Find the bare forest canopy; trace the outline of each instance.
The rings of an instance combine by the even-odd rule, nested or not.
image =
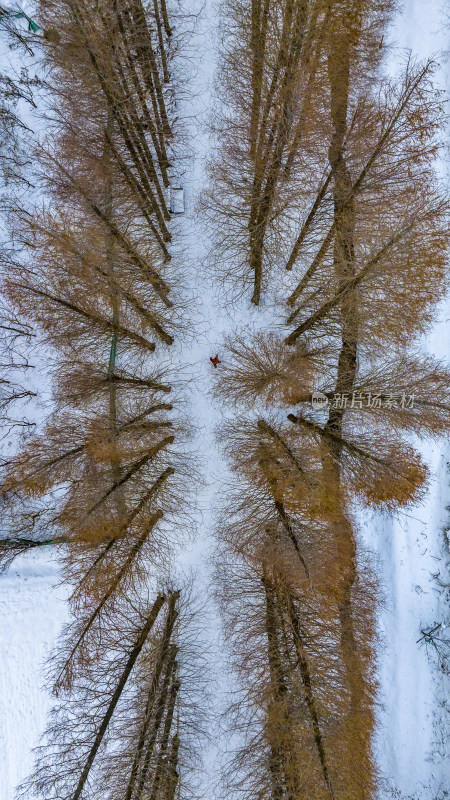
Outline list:
[[[195,699],[202,693],[201,657],[192,646],[194,619],[188,582],[180,586],[170,563],[174,546],[188,539],[191,500],[186,489],[195,474],[185,451],[188,429],[172,398],[173,384],[168,351],[182,330],[181,263],[172,257],[168,189],[173,157],[175,88],[171,79],[173,41],[171,25],[183,20],[169,18],[165,0],[156,0],[150,10],[138,0],[122,3],[42,2],[37,14],[41,31],[29,44],[41,58],[41,92],[46,134],[33,143],[36,202],[20,191],[10,192],[8,215],[14,245],[2,253],[2,289],[7,323],[1,328],[13,374],[15,353],[32,337],[37,337],[43,358],[51,364],[52,400],[44,420],[19,442],[15,455],[4,458],[1,495],[3,527],[0,554],[5,569],[20,552],[50,545],[60,562],[63,581],[70,586],[71,619],[64,629],[47,675],[56,700],[33,773],[18,794],[76,800],[90,796],[135,800],[174,800],[182,774],[183,791],[190,791],[192,765],[198,761],[197,737],[201,714]],[[4,412],[15,406],[10,382]],[[13,21],[7,16],[9,38],[17,46]],[[11,116],[11,131],[20,143],[20,133]],[[5,96],[5,103],[12,115],[11,95]]]
[[[230,709],[231,724],[242,733],[243,743],[229,762],[225,782],[230,793],[276,800],[367,800],[378,795],[379,773],[373,750],[375,720],[378,581],[359,537],[357,505],[394,512],[420,498],[427,484],[427,469],[411,439],[446,435],[450,426],[449,372],[415,344],[430,324],[445,287],[448,244],[448,202],[435,172],[444,135],[443,99],[433,82],[435,64],[408,59],[394,81],[383,77],[384,43],[394,4],[381,0],[331,2],[298,0],[226,0],[218,88],[221,100],[214,119],[218,142],[203,203],[215,245],[212,267],[227,294],[264,307],[259,332],[230,335],[216,391],[230,417],[219,433],[234,477],[218,532],[217,589],[240,693]],[[317,412],[310,405],[314,390],[326,401]]]
[[[260,332],[236,331],[224,344],[214,391],[227,416],[217,432],[231,470],[215,532],[214,582],[235,689],[224,716],[234,741],[220,780],[220,795],[262,800],[376,800],[380,776],[373,750],[375,724],[378,584],[371,558],[361,544],[357,507],[394,512],[423,497],[430,477],[416,441],[449,434],[450,373],[417,345],[429,328],[446,287],[449,202],[437,173],[444,131],[443,98],[434,81],[435,63],[406,60],[394,81],[384,77],[385,41],[394,10],[392,0],[225,0],[221,7],[221,45],[213,125],[216,144],[200,205],[215,244],[207,267],[224,295],[261,308]],[[33,772],[18,791],[22,800],[184,800],[198,795],[209,705],[199,629],[201,624],[190,583],[177,577],[177,549],[186,544],[197,512],[193,489],[198,477],[170,353],[187,339],[185,270],[168,198],[183,128],[175,112],[179,89],[174,68],[185,22],[179,4],[170,0],[41,0],[27,33],[12,10],[0,7],[0,39],[40,61],[40,79],[0,77],[2,199],[7,232],[1,245],[0,420],[2,427],[0,566],[6,570],[17,556],[48,545],[70,590],[70,615],[47,673],[55,701]],[[27,387],[29,371],[43,371],[51,371],[51,399],[37,424],[21,411],[36,394]],[[45,134],[34,137],[18,113],[24,103],[35,107],[38,95]],[[326,402],[318,411],[310,403],[316,390]]]

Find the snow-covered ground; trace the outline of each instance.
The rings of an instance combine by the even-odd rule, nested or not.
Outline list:
[[[436,794],[425,786],[446,788],[450,793],[450,782],[445,783],[445,765],[438,752],[437,735],[442,717],[443,683],[423,644],[417,644],[421,627],[443,619],[445,599],[433,574],[444,575],[445,541],[443,527],[448,523],[450,495],[447,465],[450,454],[435,446],[426,451],[435,478],[425,504],[394,520],[386,518],[368,521],[364,536],[378,556],[384,603],[380,616],[382,647],[380,655],[380,724],[377,744],[381,770],[389,784],[405,794],[433,800]],[[195,564],[207,574],[205,557],[211,538],[211,509],[215,500],[215,476],[221,465],[212,434],[219,417],[207,394],[210,381],[209,357],[220,348],[223,333],[241,323],[238,306],[226,312],[218,303],[206,274],[207,239],[201,217],[196,211],[196,200],[205,180],[205,165],[210,140],[206,124],[212,100],[215,50],[220,33],[217,28],[217,0],[206,0],[187,56],[191,74],[190,99],[181,103],[180,112],[190,130],[190,160],[179,166],[186,192],[186,216],[178,222],[192,277],[197,269],[201,276],[197,289],[196,316],[202,320],[189,350],[180,355],[183,366],[193,375],[191,399],[206,487],[201,498],[203,517],[199,539],[184,557],[185,565]],[[63,590],[56,588],[59,576],[48,552],[17,560],[7,575],[0,575],[0,800],[12,800],[15,785],[28,774],[32,760],[31,750],[43,732],[49,700],[42,687],[42,664],[54,645],[67,612]],[[443,27],[444,19],[438,0],[407,0],[392,33],[400,48],[410,48],[422,58],[448,48]],[[449,357],[448,342],[449,306],[442,308],[441,321],[429,338],[429,349],[440,357]],[[202,10],[201,1],[184,0],[182,5],[192,13]],[[401,50],[392,53],[393,63],[401,54]],[[444,83],[444,64],[438,78]]]
[[[62,625],[67,615],[64,590],[55,588],[58,578],[55,566],[47,554],[40,553],[17,559],[8,573],[0,575],[0,800],[12,800],[14,787],[27,775],[32,765],[32,750],[44,729],[50,698],[43,688],[42,666],[53,648]]]
[[[440,579],[448,582],[448,546],[446,552],[443,528],[448,521],[448,511],[444,510],[450,499],[449,475],[446,456],[435,451],[430,461],[437,475],[426,501],[422,507],[408,510],[408,515],[395,520],[384,520],[371,525],[368,534],[369,541],[379,557],[384,605],[380,615],[381,636],[380,671],[381,683],[378,746],[382,774],[392,787],[399,789],[408,796],[434,800],[436,792],[440,789],[450,790],[446,745],[442,740],[447,714],[442,706],[449,679],[441,674],[433,647],[420,642],[421,630],[449,618],[448,595],[433,576],[439,574]],[[438,800],[446,796],[436,794]]]
[[[433,648],[417,641],[421,636],[421,629],[450,618],[449,593],[444,591],[435,577],[438,573],[441,581],[449,583],[449,544],[443,529],[449,525],[450,483],[450,449],[437,444],[425,446],[423,452],[434,478],[425,502],[394,519],[372,521],[365,532],[366,539],[379,558],[384,602],[380,615],[381,642],[380,665],[381,693],[377,745],[382,773],[388,783],[405,795],[430,800],[442,800],[450,794],[448,703],[448,679],[439,671]],[[448,92],[450,83],[449,66],[441,54],[449,50],[450,29],[446,26],[445,10],[440,0],[408,0],[396,20],[392,38],[398,44],[391,56],[392,69],[407,49],[420,58],[436,57],[441,66],[435,79]],[[450,360],[450,304],[444,300],[439,310],[439,320],[425,342],[427,349],[439,359]]]
[[[37,745],[44,729],[51,698],[44,688],[43,668],[53,649],[62,626],[67,618],[66,590],[58,587],[59,577],[57,568],[49,550],[45,549],[17,559],[9,571],[0,575],[0,800],[12,800],[15,786],[30,772],[33,761],[32,749]],[[37,57],[23,57],[22,51],[6,48],[3,36],[0,45],[0,64],[6,73],[17,78],[25,63],[30,69],[30,76],[34,76]],[[39,392],[41,402],[46,394],[41,371],[34,369],[27,373],[28,389]],[[29,105],[21,100],[17,110],[21,119],[32,129],[39,126],[39,122],[32,114]],[[25,410],[29,420],[38,420],[43,410],[32,406]],[[34,12],[31,2],[25,1],[18,5],[31,16]],[[21,19],[20,24],[26,29],[26,21]]]

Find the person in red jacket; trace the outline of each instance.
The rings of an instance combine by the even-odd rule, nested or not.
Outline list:
[[[217,368],[217,365],[221,363],[222,363],[218,357],[218,354],[215,354],[217,355],[213,358],[214,357],[210,357],[210,362],[213,364],[214,368]]]

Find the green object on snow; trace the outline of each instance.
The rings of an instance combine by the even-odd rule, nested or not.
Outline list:
[[[35,33],[39,30],[40,30],[40,26],[35,22],[32,19],[28,18],[28,30],[32,30],[34,34]]]
[[[28,30],[34,32],[32,33],[37,33],[38,30],[40,30],[40,26],[33,20],[23,11],[15,11],[2,6],[0,6],[0,12],[4,14],[13,18],[23,18],[27,20],[28,24]]]

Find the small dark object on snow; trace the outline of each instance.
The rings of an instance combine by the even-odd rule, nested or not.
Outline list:
[[[222,363],[218,357],[218,354],[215,354],[217,355],[213,358],[214,357],[210,357],[210,360],[214,367],[215,368],[217,368],[217,365],[221,363]]]
[[[185,210],[184,191],[183,186],[170,186],[170,212],[173,214],[184,214]]]

